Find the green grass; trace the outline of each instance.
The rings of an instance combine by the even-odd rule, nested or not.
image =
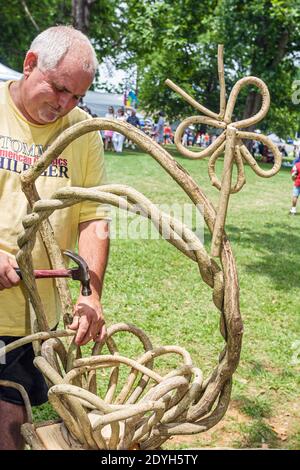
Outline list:
[[[240,193],[231,196],[226,228],[236,259],[239,274],[241,311],[244,323],[244,337],[240,364],[234,378],[233,399],[240,413],[250,421],[243,428],[237,423],[228,421],[228,432],[234,435],[228,446],[258,446],[266,440],[273,447],[299,448],[299,428],[282,444],[273,435],[266,420],[290,408],[299,398],[299,376],[300,364],[292,365],[293,345],[300,337],[299,325],[300,271],[300,215],[291,218],[288,213],[290,205],[292,183],[288,170],[283,169],[272,179],[259,178],[247,165],[245,169],[247,183]],[[194,362],[207,375],[217,363],[217,358],[224,344],[219,331],[219,315],[211,299],[212,291],[200,279],[196,265],[163,240],[123,240],[112,240],[110,258],[106,276],[103,302],[107,323],[130,322],[144,329],[155,345],[175,344],[186,348],[190,353]],[[188,197],[150,156],[132,150],[120,156],[109,153],[105,157],[109,182],[122,183],[134,187],[157,204],[188,203]],[[207,172],[207,160],[190,161],[174,154],[179,163],[185,167],[212,201],[217,205],[219,192],[210,185]],[[132,356],[137,353],[136,345],[124,338],[120,351]],[[173,357],[162,364],[164,370],[171,369],[177,365]],[[205,229],[205,247],[209,250],[210,236]],[[171,441],[164,448],[180,448]],[[222,161],[217,163],[217,173],[221,175]],[[74,299],[79,288],[73,284],[72,288]],[[221,443],[212,438],[211,444],[217,446]],[[198,445],[205,445],[199,436],[197,440]],[[185,442],[180,447],[187,447]]]

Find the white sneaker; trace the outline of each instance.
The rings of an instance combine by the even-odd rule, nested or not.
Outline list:
[[[290,210],[290,214],[293,215],[297,214],[296,213],[296,207],[292,207]]]

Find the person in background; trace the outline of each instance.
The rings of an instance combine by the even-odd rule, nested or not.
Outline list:
[[[113,138],[113,131],[109,130],[105,130],[104,133],[105,151],[109,150],[113,151],[114,150],[112,138]],[[114,110],[113,106],[109,106],[108,108],[108,112],[106,113],[105,118],[112,119],[116,116],[114,114]]]
[[[165,125],[164,115],[165,115],[163,111],[161,111],[157,114],[159,115],[158,121],[156,127],[156,141],[161,145],[163,145],[164,141],[164,123]]]
[[[140,126],[140,122],[137,116],[136,115],[136,111],[133,107],[131,110],[131,114],[128,116],[127,121],[127,122],[135,127],[139,128]],[[133,150],[134,149],[136,148],[135,144],[131,140],[127,140],[126,144],[125,142],[125,147],[129,147],[130,144]]]
[[[189,146],[188,145],[188,141],[189,131],[190,130],[186,129],[185,130],[182,137],[182,145],[185,147]]]
[[[288,154],[284,146],[285,145],[280,145],[279,144],[278,149],[280,152],[282,157],[285,158],[289,155]]]
[[[145,124],[143,130],[145,134],[153,139],[153,126],[151,122],[147,119],[145,119]]]
[[[113,132],[112,142],[113,142],[114,149],[116,153],[121,154],[123,150],[123,145],[125,137],[123,134],[117,132]],[[125,113],[123,108],[119,108],[117,112],[117,117],[116,115],[117,120],[121,121],[122,122],[126,122],[126,118]]]
[[[199,131],[197,131],[196,135],[195,144],[200,147],[201,145],[201,132]]]
[[[210,145],[210,137],[208,133],[206,132],[204,135],[204,146],[207,147]]]
[[[273,164],[274,162],[274,156],[272,152],[269,148],[268,146],[264,145],[263,148],[262,161],[265,163],[269,163]]]
[[[136,115],[136,111],[133,107],[131,110],[131,114],[128,116],[127,121],[130,124],[136,127],[140,127],[140,122],[137,116]]]
[[[154,121],[151,125],[150,123],[151,128],[150,133],[152,140],[156,141],[157,129],[157,125]]]
[[[295,144],[293,151],[294,159],[292,163],[294,165],[299,162],[300,162],[300,157],[299,146],[298,148]]]
[[[188,146],[193,146],[194,142],[194,136],[193,131],[192,129],[188,129]]]
[[[290,210],[290,211],[291,216],[296,214],[296,208],[298,199],[300,192],[300,162],[296,162],[298,163],[295,163],[291,171],[291,175],[292,179],[294,182],[292,196],[292,206]]]
[[[299,154],[299,148],[298,146],[294,144],[293,149],[293,157],[295,161],[298,158]]]
[[[170,125],[167,121],[166,124],[164,128],[164,144],[169,144],[173,143],[172,138],[173,135],[172,132]]]

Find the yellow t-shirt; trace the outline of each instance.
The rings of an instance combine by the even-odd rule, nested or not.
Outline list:
[[[27,121],[14,105],[9,92],[10,82],[0,84],[0,250],[15,256],[18,250],[17,238],[22,230],[22,220],[28,211],[28,204],[20,184],[20,173],[34,163],[61,132],[76,123],[91,117],[79,108],[73,109],[69,114],[48,125],[36,125]],[[57,190],[67,186],[94,187],[105,183],[105,174],[103,152],[103,144],[99,132],[91,132],[73,141],[36,181],[36,186],[41,198],[48,198]],[[75,248],[79,223],[91,220],[108,218],[107,207],[93,202],[84,202],[68,208],[56,211],[51,215],[50,220],[57,240],[62,250]],[[30,333],[30,319],[28,306],[24,294],[24,287],[20,286],[0,291],[0,336],[22,336]],[[48,279],[37,280],[38,288],[51,329],[55,326],[59,317],[57,293],[52,280]],[[49,262],[39,235],[33,251],[34,268],[38,269],[49,268]]]

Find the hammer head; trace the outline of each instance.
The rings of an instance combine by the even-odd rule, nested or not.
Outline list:
[[[92,292],[90,288],[90,279],[89,270],[88,266],[86,262],[82,257],[75,253],[69,250],[65,250],[63,253],[71,259],[77,264],[78,268],[74,269],[72,269],[72,279],[81,281],[81,292],[83,296],[87,296],[91,295]]]

